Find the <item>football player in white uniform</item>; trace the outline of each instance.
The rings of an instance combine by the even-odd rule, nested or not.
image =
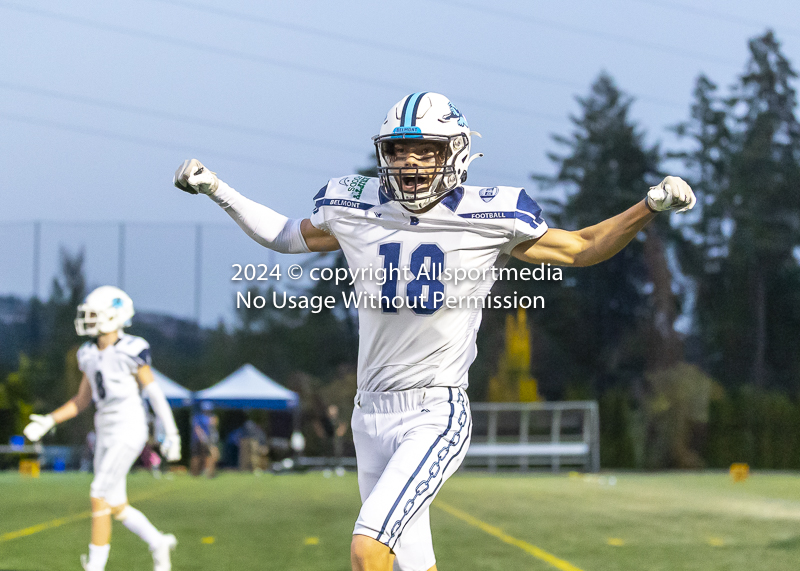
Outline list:
[[[359,304],[358,386],[352,423],[362,504],[351,544],[352,567],[359,571],[424,571],[436,568],[429,523],[429,506],[442,484],[459,467],[470,441],[471,415],[466,394],[468,369],[476,355],[476,336],[481,320],[481,306],[497,276],[493,269],[503,266],[511,256],[527,262],[575,266],[595,265],[619,252],[660,210],[687,210],[695,204],[692,191],[682,179],[669,177],[648,192],[645,199],[619,215],[588,228],[571,232],[548,228],[537,203],[521,188],[465,186],[469,164],[480,155],[470,155],[473,134],[460,111],[443,95],[427,92],[410,94],[390,109],[375,141],[379,178],[354,175],[332,179],[316,194],[313,214],[305,220],[291,220],[240,195],[195,159],[183,162],[173,181],[183,191],[210,195],[256,242],[283,254],[343,250],[351,272],[357,272],[354,287],[363,300],[380,302]],[[457,269],[470,270],[468,279],[453,279]]]
[[[149,344],[142,338],[125,334],[122,330],[134,315],[133,301],[125,292],[113,286],[103,286],[92,291],[78,308],[75,323],[77,334],[92,337],[79,348],[77,355],[79,368],[84,373],[77,395],[48,415],[32,415],[23,432],[30,441],[37,442],[57,424],[75,417],[94,400],[96,407],[94,422],[97,437],[94,458],[94,478],[91,485],[92,526],[88,557],[82,556],[81,561],[85,571],[104,571],[109,554],[112,516],[147,543],[151,551],[155,571],[171,571],[170,551],[177,545],[176,536],[159,532],[142,512],[129,505],[126,492],[126,475],[142,451],[148,436],[148,427],[142,394],[146,394],[155,414],[165,427],[165,437],[161,449],[168,461],[180,461],[181,449],[179,434],[168,401],[153,377]]]

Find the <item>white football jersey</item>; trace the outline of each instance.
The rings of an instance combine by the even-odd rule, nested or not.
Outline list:
[[[96,406],[95,421],[95,428],[99,436],[122,433],[147,431],[146,414],[136,375],[140,366],[151,364],[149,343],[142,338],[121,333],[117,342],[101,351],[94,341],[88,341],[79,348],[77,355],[79,368],[87,377],[91,386],[92,396]]]
[[[482,312],[481,300],[485,299],[497,277],[496,270],[505,265],[513,248],[522,242],[540,237],[548,230],[538,205],[521,188],[501,187],[483,188],[470,186],[458,187],[430,210],[421,214],[412,213],[383,193],[377,178],[353,175],[332,180],[316,194],[311,224],[337,237],[352,273],[357,271],[353,301],[357,303],[359,318],[358,389],[373,392],[401,390],[434,386],[467,387],[467,371],[477,354],[476,339]],[[467,270],[472,270],[468,279],[460,279]],[[385,271],[386,279],[381,276],[377,269]]]

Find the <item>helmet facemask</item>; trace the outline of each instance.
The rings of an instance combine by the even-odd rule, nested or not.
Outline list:
[[[399,202],[410,210],[419,210],[431,204],[458,186],[461,182],[456,171],[456,161],[462,161],[469,149],[469,140],[464,134],[446,135],[438,135],[419,133],[395,133],[387,135],[376,136],[374,140],[378,164],[378,173],[383,187],[390,198]]]
[[[82,304],[78,306],[76,319],[74,321],[76,331],[79,336],[85,336],[96,337],[99,335],[98,324],[98,316],[96,312],[86,307],[86,304]]]

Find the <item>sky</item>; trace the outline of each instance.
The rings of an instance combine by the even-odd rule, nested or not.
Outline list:
[[[197,315],[206,326],[232,315],[233,264],[293,263],[288,257],[270,254],[251,242],[209,199],[184,194],[172,186],[172,174],[184,159],[196,156],[238,191],[291,217],[308,217],[315,192],[330,178],[349,174],[373,162],[371,137],[377,133],[388,109],[409,92],[432,91],[448,95],[482,137],[472,142],[486,156],[470,166],[469,184],[522,186],[536,194],[529,175],[554,172],[546,153],[559,150],[551,135],[571,133],[569,116],[579,110],[575,97],[587,94],[593,81],[605,70],[633,100],[632,116],[647,134],[647,141],[672,149],[681,144],[666,129],[687,118],[695,78],[703,72],[725,90],[741,75],[748,57],[747,40],[773,28],[789,60],[800,67],[800,3],[783,0],[747,1],[627,0],[541,2],[456,0],[389,2],[263,2],[188,0],[0,2],[0,162],[3,183],[0,227],[0,295],[30,296],[34,289],[34,221],[40,221],[39,295],[47,296],[62,246],[71,252],[84,251],[89,285],[116,284],[128,289],[139,309],[190,317]],[[195,298],[198,223],[201,227],[200,299]],[[120,235],[125,246],[120,266]]]

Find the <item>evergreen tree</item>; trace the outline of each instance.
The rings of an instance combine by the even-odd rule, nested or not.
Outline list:
[[[716,93],[716,86],[703,75],[698,79],[690,121],[678,127],[678,134],[689,136],[695,145],[691,151],[678,154],[691,169],[700,208],[690,237],[695,246],[690,270],[699,283],[697,318],[707,367],[725,384],[734,385],[750,382],[762,388],[771,382],[796,388],[800,371],[800,358],[791,340],[800,334],[800,271],[793,255],[800,241],[800,128],[795,114],[796,94],[791,84],[796,75],[773,34],[769,32],[749,42],[750,60],[731,96],[724,102]]]
[[[557,174],[549,179],[538,178],[548,186],[566,190],[566,197],[548,218],[569,229],[586,227],[617,214],[643,199],[645,190],[660,179],[659,168],[660,154],[657,146],[647,147],[643,134],[629,115],[632,100],[620,91],[607,74],[601,74],[592,87],[589,97],[580,97],[581,117],[570,117],[575,127],[570,137],[554,136],[556,141],[568,149],[565,155],[549,154],[557,167]],[[642,240],[635,240],[622,251],[603,264],[568,272],[576,306],[569,332],[564,332],[563,342],[571,347],[571,352],[595,378],[596,388],[602,391],[606,384],[615,380],[633,380],[645,365],[646,349],[641,329],[651,311],[648,293],[659,283],[651,285],[656,264],[646,254]],[[654,248],[654,255],[663,255],[663,249]],[[667,271],[667,289],[671,286]],[[648,232],[658,233],[653,227]]]
[[[693,212],[688,215],[688,223],[681,227],[685,239],[682,243],[681,256],[684,269],[696,283],[696,293],[693,335],[701,341],[695,345],[694,357],[709,370],[719,372],[719,341],[723,333],[734,325],[728,322],[731,315],[725,308],[725,297],[719,295],[724,289],[725,280],[721,271],[728,249],[730,213],[723,197],[730,183],[733,148],[733,132],[729,123],[729,104],[717,93],[718,87],[709,78],[701,74],[696,81],[689,120],[674,128],[679,137],[689,139],[692,148],[668,155],[682,161],[688,170],[687,177],[697,197],[697,204]]]
[[[734,300],[746,321],[740,331],[744,334],[739,351],[749,357],[748,366],[742,368],[756,386],[765,386],[769,378],[777,378],[790,371],[798,373],[796,349],[785,347],[785,340],[776,337],[776,324],[786,318],[798,319],[798,307],[791,308],[792,316],[778,311],[782,304],[780,298],[793,290],[784,287],[791,284],[797,292],[797,264],[792,252],[800,242],[800,126],[795,115],[796,93],[790,82],[797,77],[771,31],[762,36],[749,41],[751,56],[731,103],[738,129],[730,185],[723,197],[732,217],[733,225],[728,262],[732,276]]]

